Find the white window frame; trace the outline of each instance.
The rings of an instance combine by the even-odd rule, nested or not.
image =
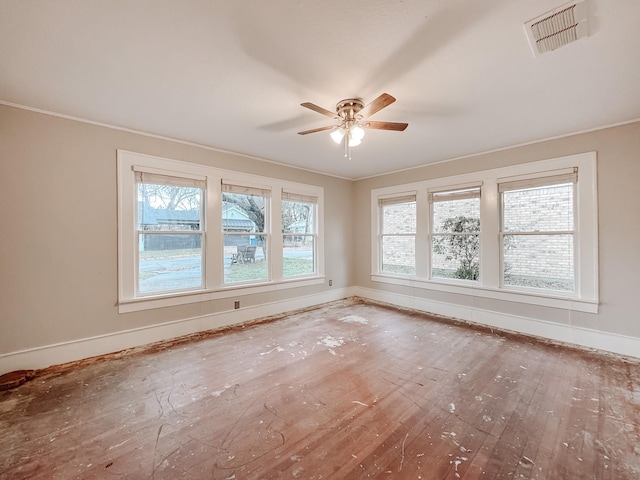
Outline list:
[[[587,152],[579,154],[471,173],[376,189],[371,190],[371,281],[492,299],[593,313],[597,313],[599,306],[597,170],[597,152]],[[576,207],[574,252],[576,275],[576,292],[555,292],[507,289],[501,286],[502,267],[501,262],[500,227],[501,213],[498,184],[507,181],[525,180],[547,175],[551,172],[574,167],[578,168],[578,181],[575,187]],[[482,185],[481,205],[480,262],[482,269],[478,285],[472,285],[430,278],[430,246],[429,242],[430,214],[428,199],[428,191],[454,190],[477,183]],[[416,275],[410,278],[381,272],[379,256],[379,198],[400,194],[409,190],[417,191]]]
[[[458,234],[437,232],[433,231],[434,225],[433,221],[434,215],[434,207],[436,203],[452,200],[476,198],[481,199],[482,187],[482,183],[467,185],[450,188],[432,188],[428,189],[429,212],[429,231],[428,244],[430,259],[429,277],[435,281],[462,283],[468,283],[472,285],[476,285],[480,282],[482,274],[482,265],[480,262],[479,278],[475,280],[463,279],[456,279],[433,276],[433,243],[434,237],[440,236],[455,235],[467,236],[478,235],[481,247],[482,243],[482,238],[481,231],[476,233],[462,233]],[[482,231],[482,220],[479,227]]]
[[[402,237],[413,238],[414,244],[414,272],[416,268],[416,258],[415,258],[417,247],[416,239],[417,221],[417,216],[415,225],[412,233],[384,233],[384,206],[389,205],[395,205],[405,203],[416,203],[416,215],[417,215],[417,192],[413,191],[390,195],[378,197],[377,202],[378,209],[377,246],[377,258],[380,271],[382,271],[384,254],[383,247],[383,242],[385,237]],[[396,273],[403,277],[414,276],[410,274]],[[383,273],[394,275],[388,272]]]
[[[290,279],[302,278],[316,275],[318,270],[318,259],[317,255],[318,235],[318,198],[314,195],[310,195],[307,193],[301,193],[293,191],[290,189],[281,189],[281,202],[287,201],[311,204],[313,209],[312,216],[312,233],[296,234],[284,233],[281,228],[281,232],[283,259],[284,257],[284,239],[288,236],[298,236],[311,237],[313,240],[314,251],[313,256],[313,272],[294,275],[285,276],[283,271],[283,278]],[[281,218],[282,216],[282,209],[281,211]]]
[[[221,169],[213,167],[117,149],[118,223],[118,312],[123,313],[220,299],[243,295],[261,293],[320,284],[324,284],[324,187],[315,186]],[[135,169],[155,174],[198,179],[206,181],[204,208],[205,241],[203,249],[205,285],[204,289],[139,296],[136,292],[136,282],[137,228],[136,223],[137,195]],[[268,188],[272,192],[293,191],[317,198],[316,233],[316,250],[317,266],[315,274],[302,277],[284,277],[282,271],[282,235],[271,235],[267,248],[269,257],[269,280],[252,283],[224,284],[223,232],[222,227],[222,192],[221,185],[223,180],[234,184]],[[281,200],[279,194],[271,196],[269,232],[281,232]]]

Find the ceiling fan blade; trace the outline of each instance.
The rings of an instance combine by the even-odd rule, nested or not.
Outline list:
[[[366,121],[361,124],[365,128],[385,130],[403,131],[407,128],[408,124],[407,123],[391,122]]]
[[[357,115],[363,119],[368,117],[396,101],[394,97],[386,93],[383,93],[378,97],[359,111]]]
[[[334,112],[332,112],[309,102],[305,102],[300,105],[304,107],[312,110],[316,112],[324,115],[330,117],[330,118],[335,119],[339,118],[337,114]]]
[[[319,132],[337,128],[337,126],[333,125],[329,126],[327,126],[313,129],[304,131],[298,132],[299,135],[304,135]]]

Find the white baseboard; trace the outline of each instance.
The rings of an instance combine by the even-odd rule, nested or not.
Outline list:
[[[511,331],[528,334],[561,342],[614,353],[629,357],[640,357],[640,338],[625,336],[530,318],[425,299],[360,287],[349,287],[311,295],[239,309],[174,321],[161,324],[8,353],[0,355],[0,375],[17,370],[34,370],[102,355],[195,333],[226,327],[354,296],[444,316]]]
[[[454,318],[470,322],[506,330],[535,336],[560,342],[613,353],[627,357],[640,358],[640,338],[605,332],[531,318],[436,301],[361,287],[354,287],[354,294],[363,298],[421,311]]]
[[[0,375],[17,370],[35,370],[119,351],[182,336],[244,323],[251,321],[353,296],[353,288],[333,289],[319,294],[304,296],[276,302],[195,317],[93,337],[12,352],[0,355]]]

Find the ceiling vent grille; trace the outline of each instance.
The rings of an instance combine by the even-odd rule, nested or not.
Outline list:
[[[573,2],[557,8],[525,23],[525,29],[535,56],[544,53],[549,52],[588,35],[587,28],[586,10],[584,2]]]

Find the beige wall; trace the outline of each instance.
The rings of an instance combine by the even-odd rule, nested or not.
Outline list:
[[[356,216],[355,223],[357,232],[368,235],[371,229],[370,198],[372,189],[552,158],[596,150],[598,157],[598,177],[600,300],[600,314],[592,314],[490,300],[473,297],[377,283],[370,280],[370,265],[371,251],[368,242],[362,242],[355,252],[356,284],[367,288],[520,316],[611,333],[640,338],[640,202],[636,197],[640,180],[640,122],[505,150],[384,176],[358,181],[355,185]]]
[[[117,313],[116,148],[325,187],[325,250],[327,279],[333,279],[335,289],[356,286],[459,305],[640,338],[640,252],[640,204],[635,196],[640,178],[640,123],[621,126],[364,180],[352,182],[197,147],[0,105],[0,186],[4,202],[0,211],[0,356],[4,354],[228,311],[233,299],[227,299],[126,314]],[[600,314],[589,314],[381,284],[370,281],[370,190],[376,188],[596,150],[598,154],[600,278]],[[242,297],[242,307],[258,306],[306,295],[322,294],[330,289],[328,284]]]
[[[353,270],[344,259],[351,257],[352,236],[352,182],[215,151],[0,105],[0,190],[4,199],[0,214],[1,236],[0,259],[0,355],[12,352],[155,325],[230,310],[234,298],[125,314],[117,313],[117,255],[116,148],[325,187],[325,247],[327,279],[333,279],[333,290],[354,284]],[[319,293],[330,288],[322,285],[240,297],[243,308]]]

